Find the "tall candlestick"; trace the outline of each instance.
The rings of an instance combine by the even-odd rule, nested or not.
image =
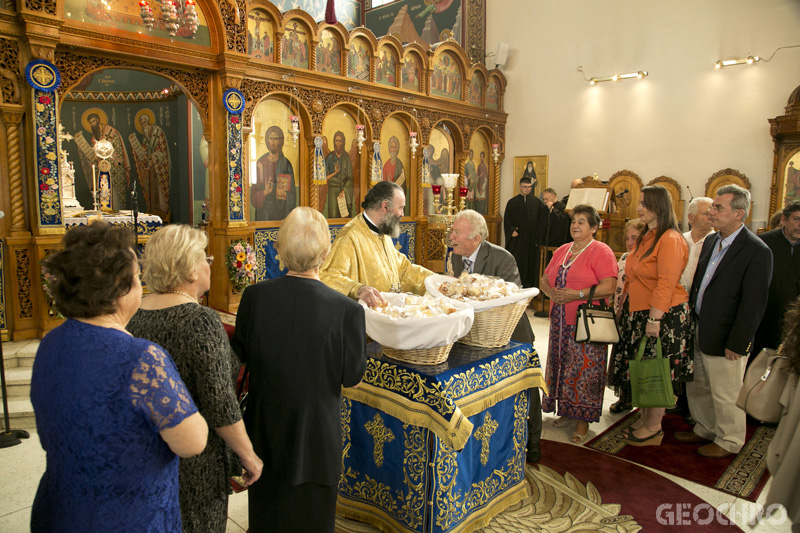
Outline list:
[[[92,168],[92,177],[93,195],[94,205],[93,203],[94,210],[98,210],[97,199],[97,190],[96,171],[96,167],[93,163]]]

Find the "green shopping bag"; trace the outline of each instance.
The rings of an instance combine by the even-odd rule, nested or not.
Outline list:
[[[641,339],[635,359],[629,362],[632,393],[632,404],[638,407],[651,408],[670,407],[674,405],[674,399],[669,360],[662,356],[661,338],[657,339],[655,359],[641,360],[648,340],[646,336]]]

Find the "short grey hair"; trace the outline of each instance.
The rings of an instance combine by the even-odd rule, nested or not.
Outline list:
[[[327,222],[320,212],[309,207],[300,206],[293,209],[281,223],[274,246],[280,255],[282,261],[289,270],[297,272],[305,272],[313,270],[323,264],[331,248],[331,239]]]
[[[709,205],[713,205],[713,199],[706,197],[695,197],[690,201],[688,210],[688,214],[692,215],[696,214],[699,208],[699,204],[705,203]]]
[[[469,209],[462,210],[455,216],[454,221],[461,219],[465,219],[471,228],[470,234],[466,238],[472,239],[477,235],[481,236],[481,241],[484,242],[488,240],[488,228],[484,217],[476,211]]]
[[[749,213],[751,201],[751,194],[749,190],[734,184],[730,184],[719,188],[716,194],[719,196],[726,194],[732,194],[733,198],[731,201],[731,205],[732,209],[741,210],[745,211],[743,219],[746,219]]]

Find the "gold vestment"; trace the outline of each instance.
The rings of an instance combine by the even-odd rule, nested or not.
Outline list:
[[[412,264],[407,257],[396,249],[389,236],[380,236],[371,231],[364,220],[364,215],[360,214],[345,225],[333,243],[330,253],[320,269],[320,278],[326,285],[343,294],[355,299],[360,288],[365,285],[373,287],[382,292],[410,292],[421,295],[425,293],[424,280],[434,272],[418,265]]]

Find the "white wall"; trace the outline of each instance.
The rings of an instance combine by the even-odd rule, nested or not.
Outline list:
[[[783,114],[789,96],[800,83],[800,48],[780,50],[771,61],[714,70],[715,60],[757,55],[768,57],[777,47],[800,44],[800,2],[794,0],[683,0],[660,1],[622,0],[487,0],[487,50],[494,51],[501,40],[511,45],[505,72],[508,82],[504,108],[509,115],[501,187],[501,214],[508,199],[517,193],[517,177],[513,176],[513,156],[549,155],[550,184],[562,195],[567,193],[571,179],[595,173],[604,181],[622,168],[637,173],[644,183],[664,174],[689,187],[695,196],[703,195],[705,182],[714,172],[727,167],[739,170],[751,180],[754,203],[753,222],[767,219],[773,159],[773,145],[767,120]],[[580,64],[589,78],[647,70],[648,78],[590,85],[576,69]]]

